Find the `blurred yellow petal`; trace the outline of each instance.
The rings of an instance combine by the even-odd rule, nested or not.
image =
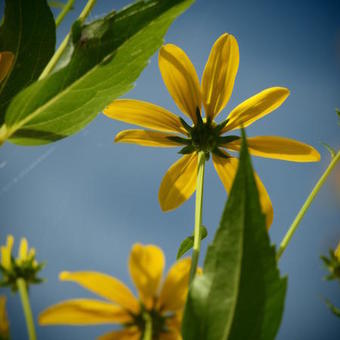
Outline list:
[[[164,332],[160,334],[160,340],[181,340],[182,338],[180,334],[176,332],[172,331],[168,331],[170,332],[164,333]]]
[[[274,136],[259,136],[255,137],[248,137],[247,142],[249,151],[252,155],[261,157],[277,159],[296,162],[315,162],[320,160],[320,154],[314,148],[309,145],[296,141],[292,139]],[[225,147],[232,150],[236,151],[240,151],[242,142],[243,140],[239,139],[227,144]]]
[[[239,48],[236,40],[232,35],[225,33],[217,39],[212,48],[203,73],[202,82],[202,95],[203,103],[205,108],[206,116],[212,119],[226,106],[232,93],[233,88],[239,64]]]
[[[141,332],[135,327],[131,327],[129,328],[117,331],[113,331],[98,337],[97,340],[140,340],[141,338]]]
[[[110,118],[146,128],[168,132],[182,133],[186,133],[186,132],[177,116],[163,108],[150,103],[137,100],[127,99],[122,99],[120,100],[116,100],[104,109],[103,113]]]
[[[0,82],[5,78],[10,70],[14,60],[14,54],[10,52],[6,51],[4,52],[0,52]]]
[[[339,260],[337,261],[340,261],[340,242],[339,242],[336,249],[335,249],[334,253],[335,257]]]
[[[213,163],[216,170],[224,186],[226,191],[229,193],[238,168],[238,159],[232,157],[228,159],[213,155]],[[255,171],[254,173],[255,179],[259,195],[259,198],[262,209],[262,211],[265,215],[266,219],[266,225],[269,230],[273,220],[273,209],[270,198],[262,182]]]
[[[163,252],[159,247],[152,245],[143,245],[138,243],[133,245],[130,255],[129,262],[129,268],[131,277],[137,288],[140,297],[142,301],[147,308],[151,308],[153,304],[154,299],[157,295],[165,264],[165,260]]]
[[[189,58],[182,49],[172,44],[168,44],[161,47],[159,54],[159,67],[164,82],[168,90],[179,109],[195,122],[197,121],[196,114],[196,110],[201,108],[201,104],[200,83],[195,69]]]
[[[40,325],[56,325],[60,324],[69,325],[83,325],[111,323],[125,323],[133,321],[131,315],[125,310],[122,307],[105,302],[96,300],[84,299],[76,299],[74,300],[68,300],[49,307],[40,314],[38,319]]]
[[[11,267],[11,255],[14,242],[14,238],[12,235],[8,235],[7,237],[7,241],[5,246],[1,246],[1,262],[2,266],[6,269],[10,269]]]
[[[196,188],[197,168],[197,164],[198,160],[196,152],[191,154],[185,155],[182,157],[169,168],[162,181],[160,186],[159,193],[159,200],[162,211],[168,211],[176,208],[190,198]]]
[[[143,146],[156,147],[172,147],[181,146],[182,144],[169,139],[168,137],[174,137],[175,135],[168,133],[160,132],[156,131],[138,130],[124,130],[117,134],[115,138],[115,142],[125,143],[136,144]]]
[[[130,290],[122,282],[115,278],[109,275],[97,272],[83,271],[85,272],[64,272],[60,273],[60,279],[63,281],[72,281],[77,283],[83,287],[100,296],[111,301],[116,303],[122,307],[134,313],[139,313],[139,304],[138,302]]]
[[[18,254],[18,259],[22,261],[23,261],[27,259],[28,251],[28,243],[26,238],[22,238],[20,244]]]
[[[172,266],[168,273],[160,293],[159,302],[159,309],[163,311],[175,311],[183,308],[185,303],[188,290],[189,279],[191,260],[190,258],[186,258],[178,261]]]
[[[8,339],[9,331],[9,325],[7,313],[6,308],[6,297],[4,296],[0,296],[0,339]]]
[[[228,117],[228,122],[226,126],[222,132],[228,131],[239,128],[243,127],[247,127],[255,121],[272,112],[277,108],[285,101],[289,94],[289,90],[287,88],[279,87],[275,87],[271,88],[268,88],[246,100],[232,110]]]

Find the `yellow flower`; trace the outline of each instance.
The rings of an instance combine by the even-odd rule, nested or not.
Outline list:
[[[6,77],[9,71],[10,70],[14,60],[14,56],[13,53],[5,51],[6,52],[0,52],[0,82]]]
[[[1,257],[1,270],[3,274],[3,278],[0,283],[5,286],[11,286],[14,291],[18,290],[17,289],[16,282],[18,278],[23,278],[27,284],[34,283],[40,283],[42,280],[36,277],[37,273],[44,267],[44,264],[40,264],[36,261],[35,256],[35,248],[28,249],[28,243],[26,238],[22,238],[20,242],[17,258],[13,257],[12,252],[13,247],[14,243],[14,238],[12,235],[8,235],[6,245],[0,247]]]
[[[336,258],[338,261],[339,263],[340,261],[340,242],[339,242],[336,249],[335,248],[334,254]]]
[[[129,266],[130,274],[138,292],[139,299],[135,298],[131,291],[119,280],[111,276],[97,272],[63,272],[59,275],[62,281],[72,281],[98,295],[106,300],[82,299],[68,300],[52,306],[48,308],[39,315],[39,323],[43,325],[64,324],[75,325],[114,323],[123,325],[123,329],[111,332],[100,337],[101,340],[127,339],[125,340],[141,339],[148,320],[151,320],[153,337],[162,340],[181,340],[180,331],[182,311],[185,303],[187,293],[191,259],[181,259],[171,267],[161,287],[160,284],[165,264],[164,254],[158,246],[135,244],[132,248],[129,260]]]
[[[6,309],[6,297],[4,296],[0,296],[0,339],[4,339],[4,340],[9,338],[9,324]]]
[[[166,147],[185,146],[180,152],[184,154],[179,160],[170,167],[162,181],[159,192],[160,205],[163,211],[175,209],[190,197],[195,190],[196,183],[198,152],[202,151],[206,153],[207,159],[211,152],[214,166],[227,192],[230,190],[237,168],[238,160],[224,150],[240,151],[241,139],[237,136],[223,134],[242,127],[246,127],[279,107],[285,100],[289,94],[288,88],[274,87],[266,89],[243,102],[231,111],[226,120],[218,124],[213,121],[227,104],[231,95],[239,63],[239,53],[237,41],[232,35],[225,33],[219,37],[213,46],[204,70],[201,85],[194,67],[188,57],[179,47],[169,44],[162,47],[159,53],[159,67],[165,84],[172,97],[180,110],[193,121],[193,125],[187,124],[184,120],[165,109],[150,103],[130,99],[116,100],[104,110],[104,114],[111,118],[143,127],[150,130],[126,130],[119,133],[115,138],[115,142],[131,143],[154,147]],[[299,162],[319,161],[320,157],[319,153],[310,146],[290,139],[273,136],[248,137],[248,144],[250,153],[256,156]],[[271,223],[273,218],[273,212],[271,202],[266,190],[259,177],[255,174],[263,211],[266,213],[268,227]],[[202,103],[205,110],[205,119],[201,116]]]

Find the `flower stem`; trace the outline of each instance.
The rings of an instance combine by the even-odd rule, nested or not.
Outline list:
[[[145,324],[145,328],[143,338],[143,340],[152,340],[153,336],[152,331],[152,320],[151,316],[147,313],[146,312],[144,316]]]
[[[305,214],[309,208],[312,202],[317,195],[333,169],[337,163],[340,159],[340,150],[332,159],[329,165],[316,184],[295,218],[288,231],[284,237],[281,243],[277,253],[277,260],[279,260],[282,255],[287,247],[293,235],[297,229],[299,225]]]
[[[196,273],[197,269],[200,251],[201,236],[202,214],[203,192],[204,177],[205,165],[205,152],[198,152],[198,168],[197,173],[196,196],[195,218],[194,235],[194,243],[193,247],[192,260],[190,272],[190,278],[189,282],[191,283]]]
[[[39,79],[40,80],[46,77],[53,69],[56,65],[62,55],[64,51],[67,46],[70,36],[70,33],[68,33],[52,57],[40,76]],[[97,0],[89,0],[83,9],[77,20],[82,24],[85,20],[96,3]]]
[[[63,8],[56,19],[55,23],[57,28],[61,23],[67,14],[73,7],[74,1],[76,0],[68,0],[68,1]]]
[[[29,340],[36,340],[36,335],[33,317],[32,312],[30,305],[27,287],[25,280],[21,278],[18,278],[16,282],[17,282],[17,286],[19,291],[23,309],[26,321],[26,324],[29,337]]]

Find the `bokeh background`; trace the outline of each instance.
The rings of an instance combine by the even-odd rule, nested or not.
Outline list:
[[[157,198],[159,185],[166,170],[178,157],[175,150],[143,148],[137,146],[113,144],[114,134],[128,126],[109,119],[100,114],[88,127],[76,135],[51,145],[31,148],[6,144],[0,150],[0,169],[1,243],[5,242],[6,235],[11,232],[18,240],[24,235],[37,250],[39,260],[46,260],[48,265],[41,274],[48,282],[30,290],[33,310],[35,315],[48,306],[63,299],[93,296],[73,283],[58,282],[58,273],[63,270],[97,270],[116,276],[133,288],[128,272],[127,261],[131,245],[136,242],[157,244],[165,251],[168,268],[174,261],[180,241],[191,233],[194,220],[194,198],[175,211],[166,214],[161,212]],[[231,101],[223,112],[223,117],[240,102],[265,88],[278,85],[289,87],[291,95],[281,108],[247,128],[248,135],[278,135],[294,138],[314,145],[322,154],[321,163],[301,164],[254,158],[255,167],[266,186],[274,205],[275,217],[270,233],[272,242],[278,244],[316,181],[329,162],[329,156],[322,146],[321,141],[340,148],[339,131],[335,108],[340,106],[340,4],[338,0],[300,1],[245,0],[239,1],[199,0],[175,22],[166,35],[165,41],[180,45],[188,54],[201,75],[212,44],[221,33],[229,32],[237,37],[240,49],[240,66]],[[280,262],[281,273],[289,276],[288,293],[283,321],[277,340],[295,340],[339,339],[340,321],[330,313],[322,300],[327,297],[340,307],[340,285],[324,281],[325,270],[319,257],[340,241],[340,194],[339,165],[313,204]],[[146,100],[163,106],[175,112],[179,112],[163,84],[155,55],[127,97]],[[205,184],[203,221],[209,231],[208,239],[203,242],[203,254],[217,227],[226,198],[226,194],[210,162],[207,167]],[[92,339],[113,327],[50,327],[38,328],[39,339]],[[19,297],[8,293],[8,305],[13,339],[26,339],[26,332]],[[89,18],[94,19],[112,10],[126,5],[127,1],[100,0]],[[86,1],[77,0],[75,8],[67,17],[58,33],[59,43]]]

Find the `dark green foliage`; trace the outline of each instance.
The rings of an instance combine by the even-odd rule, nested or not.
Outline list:
[[[63,57],[63,64],[58,66],[59,70],[46,78],[35,83],[18,95],[12,102],[7,111],[5,119],[8,129],[11,142],[23,145],[36,145],[52,142],[77,132],[89,123],[106,105],[132,88],[133,84],[147,64],[149,59],[161,45],[166,31],[176,17],[192,4],[192,0],[152,0],[150,1],[140,1],[116,13],[112,13],[89,24],[81,25],[77,23],[73,26],[71,40],[71,44],[68,49],[68,54]]]
[[[0,29],[0,51],[11,51],[15,56],[15,61],[10,74],[4,82],[0,86],[0,125],[3,124],[5,111],[11,100],[14,96],[37,79],[48,62],[54,53],[56,37],[54,18],[45,0],[6,0],[5,5],[5,9],[4,22]]]
[[[286,288],[286,279],[281,279],[275,257],[275,248],[271,246],[265,223],[265,218],[261,211],[258,194],[250,159],[246,144],[244,135],[238,171],[218,229],[213,243],[209,246],[205,260],[202,276],[196,276],[189,290],[182,327],[184,340],[243,340],[247,339],[256,340],[273,340],[278,330],[282,317]]]
[[[181,244],[178,250],[176,259],[178,260],[179,259],[188,251],[193,248],[194,240],[194,236],[189,236],[181,242]],[[202,240],[206,238],[208,234],[206,227],[202,225],[201,228],[200,235]]]

